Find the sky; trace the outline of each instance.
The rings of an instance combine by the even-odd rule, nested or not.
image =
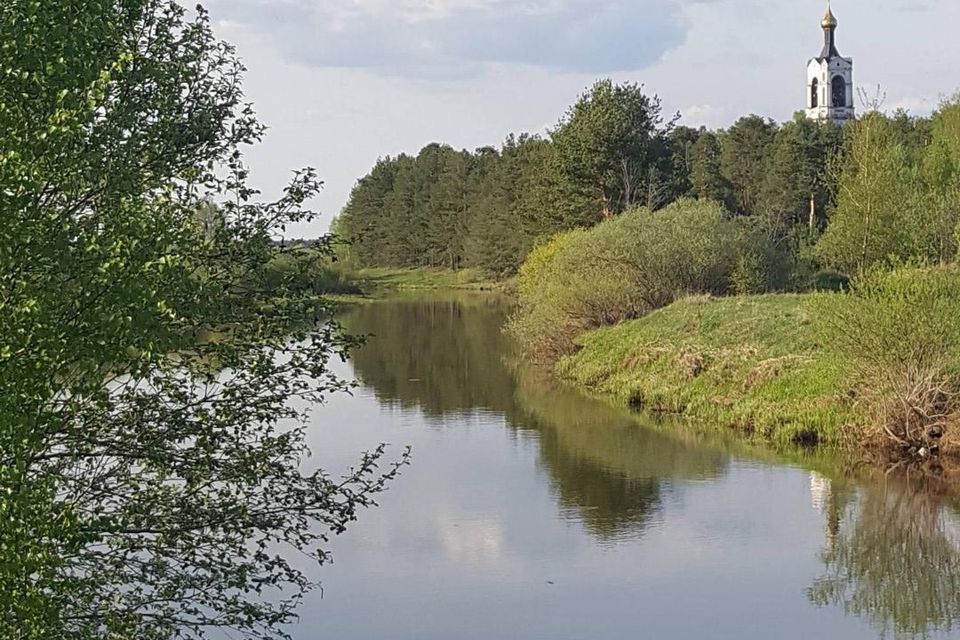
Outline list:
[[[546,133],[585,89],[601,78],[642,83],[647,91],[661,96],[666,113],[680,112],[682,125],[721,128],[752,112],[784,122],[805,105],[807,60],[820,53],[825,0],[207,0],[218,35],[234,44],[247,69],[246,94],[269,129],[265,141],[246,153],[255,184],[268,198],[278,195],[295,168],[314,166],[326,184],[313,206],[323,214],[311,223],[288,230],[288,237],[315,237],[322,234],[347,201],[353,185],[382,157],[415,152],[435,141],[466,149],[499,144],[510,132]],[[960,91],[960,41],[954,33],[960,21],[960,0],[835,0],[832,8],[839,21],[837,40],[841,55],[854,58],[854,83],[873,97],[880,87],[886,111],[902,107],[917,115],[929,114],[943,98]]]

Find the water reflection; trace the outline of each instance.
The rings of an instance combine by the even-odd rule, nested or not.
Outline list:
[[[368,336],[369,344],[352,355],[355,372],[362,382],[374,390],[380,402],[419,408],[428,416],[439,417],[447,414],[485,409],[496,412],[507,412],[512,406],[513,382],[504,365],[503,357],[509,346],[500,328],[507,307],[505,299],[495,296],[465,296],[402,300],[356,306],[339,319],[352,334]]]
[[[700,480],[719,477],[726,470],[729,457],[723,452],[638,427],[635,420],[601,402],[590,400],[558,386],[540,371],[521,367],[516,372],[516,411],[513,425],[517,428],[533,428],[539,433],[541,461],[550,470],[561,505],[575,511],[591,533],[605,541],[639,534],[659,508],[663,494],[678,480]]]
[[[593,546],[614,547],[643,569],[628,570],[581,550],[585,567],[599,567],[581,605],[591,614],[604,610],[616,616],[644,601],[646,615],[675,608],[672,620],[644,618],[652,637],[769,637],[920,638],[953,636],[960,620],[960,525],[955,510],[936,494],[912,483],[840,481],[841,474],[809,475],[795,469],[743,460],[680,430],[640,425],[638,419],[559,387],[539,370],[516,365],[500,327],[507,310],[504,301],[490,296],[463,296],[378,303],[351,309],[341,319],[349,331],[374,336],[352,359],[354,371],[382,406],[398,408],[405,415],[424,414],[432,431],[462,438],[471,425],[505,424],[517,442],[533,441],[535,462],[550,489],[551,506],[587,533]],[[494,564],[504,576],[523,575],[524,563],[541,557],[535,548],[554,535],[543,512],[525,514],[535,504],[529,479],[514,469],[514,476],[496,477],[501,452],[493,440],[479,440],[488,450],[470,449],[465,458],[435,458],[417,496],[421,501],[430,482],[454,481],[483,496],[482,504],[491,507],[498,492],[513,492],[503,504],[474,513],[454,514],[457,502],[440,502],[446,511],[423,518],[435,505],[412,506],[408,517],[418,523],[413,540],[439,539],[437,549],[426,543],[416,547],[419,561],[428,565],[438,552],[456,560],[449,570],[456,576],[470,570],[486,577]],[[532,603],[530,624],[555,624],[554,637],[579,637],[563,616],[574,604],[552,610],[524,582],[512,596]],[[627,637],[634,628],[628,616],[607,622],[619,632],[608,637]],[[678,615],[686,597],[701,604],[696,616]],[[464,583],[464,596],[478,597],[476,583]],[[799,506],[812,498],[819,514]],[[496,598],[504,584],[498,581],[487,597]],[[461,604],[451,592],[448,607]]]
[[[537,436],[542,467],[548,471],[561,507],[600,540],[609,541],[639,535],[659,509],[662,498],[674,480],[715,478],[725,471],[729,457],[723,452],[638,427],[633,417],[557,386],[543,372],[531,367],[515,366],[509,342],[500,329],[508,308],[503,298],[464,295],[366,305],[352,309],[340,319],[349,331],[370,336],[370,344],[353,355],[353,363],[360,381],[373,388],[380,402],[407,408],[417,407],[430,417],[482,409],[502,414],[512,430]]]
[[[821,556],[825,571],[807,592],[811,601],[819,605],[841,606],[849,614],[867,619],[883,634],[903,638],[926,637],[931,631],[952,632],[960,620],[960,522],[955,511],[946,508],[937,495],[922,484],[911,486],[898,482],[855,489],[828,480],[824,509],[826,520],[826,542]]]

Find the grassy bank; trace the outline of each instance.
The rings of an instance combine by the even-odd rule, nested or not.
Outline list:
[[[449,289],[507,291],[511,286],[510,282],[496,281],[487,277],[481,272],[469,269],[457,271],[444,269],[416,268],[412,269],[392,268],[372,268],[350,272],[347,277],[353,282],[357,284],[365,295],[376,296],[385,293],[408,290],[426,290]]]
[[[682,414],[719,427],[735,429],[751,439],[777,443],[818,443],[839,445],[862,420],[850,400],[853,383],[848,377],[849,368],[835,354],[828,354],[819,346],[806,305],[807,295],[766,295],[719,298],[703,296],[682,299],[641,319],[583,334],[578,340],[579,351],[556,364],[560,376],[616,403],[655,412]]]

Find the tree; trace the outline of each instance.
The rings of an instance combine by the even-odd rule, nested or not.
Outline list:
[[[468,216],[471,222],[468,232],[468,264],[497,275],[512,275],[538,240],[547,237],[560,230],[589,225],[593,218],[589,203],[569,182],[557,166],[555,146],[540,137],[523,135],[519,137],[510,136],[504,143],[502,152],[490,173],[485,174],[479,194],[475,197]]]
[[[457,152],[447,146],[440,150],[439,165],[428,189],[428,202],[425,208],[423,226],[424,240],[426,245],[424,259],[430,265],[458,269],[463,261],[463,244],[467,226],[469,172],[471,168],[471,155],[465,151]]]
[[[752,115],[740,119],[721,136],[722,153],[721,158],[721,167],[724,178],[731,184],[735,207],[739,213],[751,216],[757,214],[762,192],[763,178],[767,155],[777,130],[777,125],[756,115]]]
[[[897,140],[904,145],[905,150],[911,162],[917,162],[921,161],[926,150],[931,143],[933,134],[933,124],[931,118],[913,116],[906,110],[901,108],[895,110],[890,119]]]
[[[396,471],[377,472],[379,450],[367,455],[343,480],[303,471],[305,416],[292,401],[315,401],[345,386],[328,369],[328,361],[353,343],[326,322],[308,323],[314,306],[295,290],[266,291],[263,282],[268,264],[278,253],[271,236],[312,215],[303,205],[321,186],[313,170],[298,171],[279,202],[262,204],[247,183],[240,147],[259,141],[263,130],[241,96],[242,67],[229,46],[216,40],[202,8],[191,19],[176,2],[164,0],[91,0],[78,5],[14,0],[0,9],[0,208],[5,220],[0,237],[0,600],[0,628],[17,638],[83,640],[102,638],[200,638],[217,628],[256,638],[278,637],[310,582],[280,551],[298,551],[322,563],[327,560],[326,540],[344,529]]]
[[[677,198],[696,195],[692,193],[693,149],[704,131],[684,126],[677,126],[669,132],[666,139],[669,158],[665,164],[665,172],[670,178],[669,198],[671,202]]]
[[[729,206],[732,200],[731,186],[722,173],[721,166],[721,147],[718,138],[713,132],[703,131],[690,149],[690,178],[692,195],[704,199],[709,199]]]
[[[817,229],[820,216],[819,212],[824,210],[828,199],[827,186],[827,168],[839,151],[842,138],[838,127],[831,123],[817,123],[809,120],[802,114],[798,114],[793,121],[786,124],[777,131],[766,159],[758,211],[770,233],[781,238],[797,225],[803,225],[812,231]]]
[[[816,247],[822,261],[847,273],[857,273],[875,264],[898,258],[922,257],[915,251],[915,240],[918,230],[917,170],[908,163],[903,146],[899,143],[889,118],[877,112],[870,112],[852,125],[845,142],[837,195],[828,227]]]
[[[673,122],[664,122],[659,97],[644,95],[642,86],[631,83],[616,85],[610,80],[601,80],[578,100],[551,134],[561,168],[574,184],[593,198],[602,219],[646,201],[644,194],[655,188],[661,178],[656,164],[666,149],[663,140],[673,126]]]
[[[924,198],[921,213],[925,215],[920,227],[924,236],[923,244],[931,258],[940,262],[952,261],[957,257],[958,237],[960,230],[960,98],[955,97],[943,102],[927,124],[930,131],[930,141],[920,152],[924,155],[920,158]]]
[[[359,180],[352,191],[348,202],[338,219],[336,230],[338,235],[347,243],[349,254],[353,261],[361,265],[375,264],[379,253],[390,240],[389,226],[383,216],[386,210],[386,201],[393,188],[398,164],[389,158],[378,160],[369,174]]]

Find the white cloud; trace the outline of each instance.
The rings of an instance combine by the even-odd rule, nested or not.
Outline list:
[[[291,60],[317,67],[365,68],[382,73],[426,77],[471,77],[483,72],[486,64],[520,64],[568,72],[600,73],[643,69],[657,62],[667,50],[682,44],[686,30],[680,0],[228,0],[214,0],[212,8],[259,31]]]
[[[270,128],[265,142],[249,154],[255,178],[266,193],[276,193],[289,176],[289,169],[310,163],[328,183],[317,204],[326,214],[320,223],[291,232],[316,236],[342,207],[356,179],[366,173],[379,156],[414,153],[429,142],[440,141],[467,148],[498,143],[508,132],[543,131],[599,76],[644,83],[648,91],[661,95],[666,112],[682,111],[684,124],[723,127],[749,112],[785,121],[804,104],[806,61],[823,46],[819,23],[826,0],[619,0],[214,0],[210,7],[220,35],[234,42],[248,68],[247,93]],[[855,58],[855,83],[871,92],[879,83],[887,95],[886,108],[905,107],[918,114],[929,112],[943,95],[952,95],[960,86],[954,63],[960,56],[960,41],[953,32],[960,21],[960,2],[924,0],[835,0],[840,51]]]

